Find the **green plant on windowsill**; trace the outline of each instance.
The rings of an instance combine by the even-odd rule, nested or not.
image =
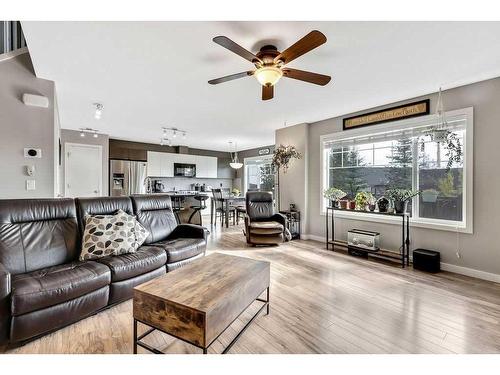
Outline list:
[[[408,201],[409,201],[414,197],[420,194],[420,191],[415,191],[408,189],[389,189],[385,191],[385,196],[389,198],[393,202],[396,213],[402,213],[406,211],[406,206]]]
[[[374,200],[372,193],[368,192],[362,191],[357,193],[355,197],[356,207],[359,210],[366,210],[366,206]]]
[[[332,187],[325,190],[324,189],[323,195],[325,198],[331,201],[331,203],[330,203],[332,207],[336,207],[336,202],[343,198],[347,195],[345,192],[340,189]]]

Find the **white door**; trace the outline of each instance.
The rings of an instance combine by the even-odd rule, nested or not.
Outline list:
[[[65,197],[83,197],[102,196],[102,147],[97,145],[90,145],[67,143],[65,145]]]

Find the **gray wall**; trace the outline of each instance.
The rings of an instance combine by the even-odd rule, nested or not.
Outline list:
[[[0,168],[2,175],[0,186],[0,198],[24,198],[53,197],[55,193],[55,168],[56,158],[54,112],[54,82],[37,78],[34,74],[30,57],[27,52],[7,60],[0,61]],[[23,105],[22,98],[23,93],[42,95],[49,99],[49,108],[42,108]],[[25,147],[42,148],[42,159],[30,159],[24,158],[23,151]],[[36,183],[36,190],[27,192],[25,184],[27,179],[34,179]],[[25,165],[34,165],[36,169],[35,177],[28,177],[25,172]]]
[[[497,231],[500,225],[500,200],[496,194],[500,191],[500,149],[499,145],[500,133],[500,78],[498,78],[444,91],[445,110],[450,110],[474,107],[474,234],[458,234],[453,232],[420,228],[412,228],[412,249],[419,247],[440,250],[443,263],[470,268],[500,275],[500,247]],[[324,237],[325,217],[320,214],[320,135],[342,131],[342,118],[354,114],[347,115],[309,124],[309,226],[307,230],[310,235]],[[394,225],[344,219],[339,219],[336,231],[345,240],[347,229],[356,228],[380,231],[383,237],[382,248],[399,248],[400,232]],[[433,111],[437,100],[437,94],[427,95],[431,100],[431,111]],[[455,254],[457,250],[457,242],[462,256],[459,260]]]
[[[65,144],[68,143],[84,144],[89,145],[98,145],[102,146],[102,175],[103,187],[102,196],[108,196],[109,192],[109,136],[105,134],[99,134],[98,138],[94,138],[91,134],[87,134],[84,138],[80,136],[80,132],[67,129],[61,129],[61,166],[59,167],[60,185],[60,189],[61,195],[64,195],[64,189],[65,177],[64,173],[65,163]]]
[[[285,210],[289,209],[290,203],[294,203],[299,211],[301,211],[301,228],[302,233],[306,232],[308,225],[308,175],[309,165],[308,160],[309,156],[308,133],[309,128],[308,124],[301,124],[276,130],[276,145],[294,145],[303,158],[292,160],[286,173],[283,171],[280,172],[279,186],[280,194],[280,203],[281,209]]]

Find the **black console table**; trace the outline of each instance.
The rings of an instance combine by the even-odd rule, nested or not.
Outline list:
[[[279,212],[287,217],[287,227],[290,232],[292,236],[292,240],[299,239],[300,239],[301,231],[301,216],[300,211],[294,211],[284,210]]]
[[[330,245],[332,245],[332,250],[334,250],[335,236],[334,224],[335,218],[334,212],[337,211],[356,212],[377,215],[393,216],[401,218],[401,224],[402,244],[399,252],[387,251],[372,251],[361,249],[364,251],[370,256],[386,259],[397,259],[401,261],[401,265],[404,269],[405,265],[409,266],[409,258],[410,232],[409,228],[410,224],[409,217],[411,216],[407,213],[389,213],[374,211],[360,211],[331,207],[326,207],[326,247],[328,251]],[[328,236],[331,230],[331,238]]]

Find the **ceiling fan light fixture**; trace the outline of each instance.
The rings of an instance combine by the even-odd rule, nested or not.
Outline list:
[[[281,69],[275,66],[264,66],[256,70],[254,74],[257,79],[262,86],[274,86],[279,80],[283,75],[283,73]]]

